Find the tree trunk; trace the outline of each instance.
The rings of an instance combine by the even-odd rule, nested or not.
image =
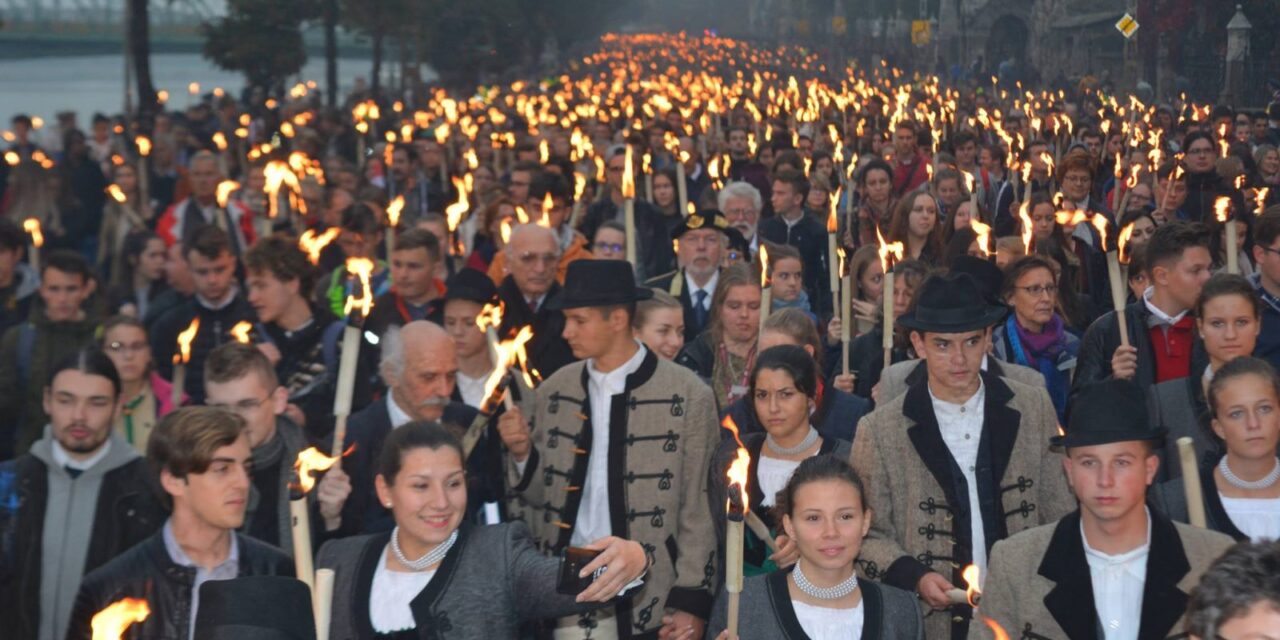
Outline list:
[[[333,108],[337,105],[339,90],[337,73],[338,73],[336,32],[338,19],[338,0],[324,0],[324,42],[326,66],[326,78],[327,92],[326,103],[328,107]]]
[[[154,116],[160,109],[155,88],[152,80],[149,57],[150,52],[149,33],[149,19],[148,0],[128,0],[128,16],[127,37],[130,43],[136,81],[138,100],[138,114],[145,116]]]
[[[380,29],[374,32],[372,39],[372,67],[370,83],[370,92],[373,99],[377,100],[380,93],[380,79],[383,50],[383,43],[384,37],[383,33]]]

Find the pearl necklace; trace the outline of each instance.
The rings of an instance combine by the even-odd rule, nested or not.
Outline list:
[[[1225,480],[1230,484],[1237,488],[1244,490],[1260,490],[1269,488],[1277,482],[1280,478],[1280,459],[1277,463],[1267,475],[1256,481],[1248,481],[1244,480],[1235,474],[1230,468],[1227,461],[1227,456],[1223,455],[1218,465],[1218,469]]]
[[[456,541],[458,536],[458,530],[454,530],[448,539],[421,557],[415,560],[408,559],[404,554],[398,542],[398,525],[392,533],[390,547],[397,561],[406,567],[415,571],[421,571],[442,561]]]
[[[783,447],[774,439],[772,435],[766,435],[766,443],[772,451],[781,455],[796,455],[808,450],[816,443],[819,438],[819,432],[811,425],[809,425],[809,431],[800,443],[792,447]]]
[[[799,561],[797,562],[791,573],[792,580],[801,591],[812,598],[823,600],[836,600],[849,595],[857,588],[858,584],[856,573],[851,574],[848,579],[832,587],[818,587],[810,582],[801,570]]]

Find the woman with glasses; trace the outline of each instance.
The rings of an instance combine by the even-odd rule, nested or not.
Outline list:
[[[1065,422],[1065,411],[1080,342],[1079,338],[1067,331],[1063,317],[1058,311],[1058,280],[1056,266],[1043,256],[1031,255],[1014,260],[1006,269],[1002,297],[1012,310],[1004,322],[992,329],[993,354],[1001,360],[1033,368],[1042,374],[1060,422]]]
[[[606,221],[596,230],[591,248],[593,256],[597,259],[618,260],[625,260],[625,228],[621,223],[614,221]]]
[[[176,409],[172,401],[172,385],[155,372],[146,327],[136,318],[118,314],[104,323],[101,335],[102,347],[115,366],[121,378],[121,395],[113,425],[115,430],[139,451],[145,453],[149,436],[159,419]],[[186,402],[185,393],[180,401]]]

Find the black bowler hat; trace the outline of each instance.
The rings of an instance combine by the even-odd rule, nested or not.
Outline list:
[[[915,308],[898,319],[898,324],[905,328],[921,332],[946,333],[960,333],[988,328],[1004,319],[1008,311],[1007,306],[988,303],[982,289],[971,275],[963,273],[944,276],[930,276],[917,292]]]
[[[198,608],[193,640],[316,640],[316,632],[310,589],[302,582],[292,578],[276,576],[250,576],[224,580],[207,581],[200,587]]]
[[[953,274],[966,273],[973,277],[987,300],[993,304],[1003,304],[1000,300],[1000,293],[1002,289],[1004,280],[1004,272],[993,262],[986,259],[968,255],[958,255],[951,260],[949,272]]]
[[[1051,438],[1051,446],[1067,448],[1107,444],[1116,442],[1137,441],[1152,441],[1155,446],[1161,446],[1167,433],[1166,427],[1152,427],[1147,409],[1147,399],[1142,387],[1130,380],[1110,378],[1084,385],[1072,401],[1068,414],[1065,434]]]
[[[728,235],[727,231],[730,227],[728,220],[720,211],[713,209],[703,209],[690,214],[677,226],[673,229],[671,235],[673,239],[677,239],[687,232],[692,230],[709,229],[716,230],[723,234]]]
[[[498,294],[496,286],[487,275],[473,268],[463,268],[448,279],[446,286],[445,301],[454,300],[467,300],[481,304],[496,303]]]
[[[545,303],[546,308],[553,310],[587,307],[599,307],[626,304],[652,298],[652,289],[636,286],[634,272],[630,263],[622,260],[599,260],[585,259],[571,262],[568,267],[563,288]]]

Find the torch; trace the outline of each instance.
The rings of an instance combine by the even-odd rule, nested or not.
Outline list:
[[[977,608],[981,599],[980,582],[980,569],[974,564],[970,564],[961,572],[968,588],[964,589],[955,588],[947,590],[946,594],[953,605],[967,604],[971,607]]]
[[[756,537],[765,543],[772,552],[778,552],[778,546],[769,527],[755,513],[746,507],[746,492],[745,488],[741,490],[744,516],[743,521]],[[739,445],[739,455],[747,456],[746,450],[740,439],[740,433],[735,421],[730,416],[726,415],[722,422],[722,426],[732,434],[734,439]],[[745,482],[746,474],[750,464],[744,466],[742,487],[746,486]],[[730,490],[731,497],[734,492]]]
[[[632,148],[628,145],[626,149],[624,167],[621,185],[621,194],[624,201],[625,249],[626,260],[632,264],[634,269],[639,267],[638,263],[636,243],[636,231],[634,205],[635,191],[632,155]]]
[[[1121,345],[1129,347],[1129,339],[1127,331],[1127,318],[1125,312],[1125,283],[1121,275],[1118,246],[1118,242],[1108,250],[1107,243],[1108,220],[1101,214],[1095,214],[1090,221],[1098,231],[1100,237],[1099,246],[1106,254],[1108,272],[1113,304],[1117,319]]]
[[[689,161],[691,157],[689,153],[677,147],[678,153],[677,152],[676,173],[677,179],[676,184],[678,196],[679,210],[683,216],[688,206],[688,199],[685,163]]]
[[[495,371],[500,376],[510,364],[504,364],[503,349],[497,335],[497,328],[502,324],[503,310],[502,306],[490,303],[485,305],[476,318],[476,326],[485,333],[491,360],[495,367]],[[509,396],[503,395],[504,406],[509,409],[513,406]],[[497,382],[486,383],[486,387],[490,392],[497,387]],[[488,397],[489,393],[484,396]]]
[[[232,327],[229,333],[238,342],[245,344],[252,344],[253,342],[251,335],[253,328],[252,323],[242,320]]]
[[[1226,256],[1226,264],[1228,273],[1238,275],[1240,271],[1238,260],[1238,230],[1230,215],[1231,205],[1230,197],[1220,196],[1215,200],[1214,209],[1216,220],[1224,225],[1225,231],[1226,245],[1224,249]]]
[[[324,471],[334,466],[339,460],[338,456],[328,457],[313,446],[298,453],[294,466],[297,481],[290,484],[290,506],[292,538],[296,577],[307,585],[309,589],[314,589],[314,578],[311,530],[307,494],[314,487],[316,480],[313,473]]]
[[[902,241],[891,243],[886,242],[877,225],[876,233],[879,246],[878,252],[884,276],[882,297],[883,301],[883,325],[882,346],[884,354],[884,368],[887,369],[891,363],[894,327],[894,276],[893,272],[894,260],[899,260],[903,258],[904,249]]]
[[[217,186],[215,190],[215,199],[219,208],[225,208],[230,198],[231,194],[241,187],[240,183],[230,180],[223,180]]]
[[[212,140],[219,152],[218,157],[218,165],[221,176],[229,176],[229,163],[227,154],[228,144],[225,133],[218,131],[212,135]]]
[[[1138,174],[1141,169],[1141,164],[1135,164],[1131,169],[1131,175],[1123,183],[1125,188],[1123,194],[1120,198],[1116,212],[1116,218],[1119,219],[1124,215],[1127,209],[1127,204],[1130,198],[1132,191],[1139,183]]]
[[[1196,456],[1192,439],[1188,437],[1181,437],[1176,440],[1178,449],[1188,511],[1189,521],[1193,526],[1206,527],[1206,517],[1199,469],[1196,463]]]
[[[396,231],[400,217],[405,205],[405,200],[403,195],[399,195],[391,201],[386,209],[387,221],[387,229],[385,237],[385,245],[386,255],[389,260],[395,249]]]
[[[92,634],[92,640],[120,640],[130,625],[143,622],[151,613],[149,605],[145,599],[135,598],[124,598],[113,603],[97,613],[92,618],[90,623]]]
[[[653,176],[651,162],[651,153],[646,151],[642,158],[642,173],[644,177],[645,200],[651,203],[653,202]]]
[[[728,483],[728,498],[726,502],[726,573],[725,588],[729,595],[727,617],[727,627],[730,638],[737,637],[740,600],[744,578],[743,558],[745,533],[744,528],[745,515],[748,510],[748,497],[746,489],[750,460],[747,450],[739,443],[736,456],[727,473]]]
[[[1266,206],[1266,201],[1270,188],[1268,187],[1255,190],[1256,214],[1261,217],[1264,214]]]
[[[579,172],[574,172],[574,202],[571,215],[570,223],[570,227],[576,228],[583,211],[584,204],[583,197],[587,183],[587,179],[585,175]]]
[[[30,266],[38,272],[40,263],[40,250],[44,242],[44,238],[39,220],[36,218],[27,218],[23,224],[23,228],[31,237],[31,247],[28,257]]]
[[[313,601],[316,622],[317,640],[329,640],[332,614],[332,602],[336,576],[335,570],[327,568],[315,570],[315,585]]]
[[[1018,213],[1021,225],[1021,237],[1024,247],[1024,255],[1031,255],[1034,236],[1033,223],[1029,211],[1029,206],[1025,203],[1019,207]]]
[[[468,173],[466,179],[455,177],[451,178],[453,185],[458,194],[458,200],[445,208],[447,228],[452,238],[448,239],[449,243],[449,253],[454,254],[460,254],[464,252],[460,250],[461,244],[457,237],[456,229],[470,209],[468,194],[470,190],[468,187],[472,174]]]
[[[759,326],[757,340],[763,332],[765,323],[771,311],[772,297],[769,275],[770,263],[769,265],[768,251],[766,246],[762,241],[759,248],[760,271],[761,285],[761,300],[759,312]]]
[[[298,242],[299,248],[306,252],[311,263],[314,265],[318,264],[323,249],[335,239],[339,235],[341,231],[339,227],[331,227],[322,233],[317,234],[314,229],[308,229],[301,234]]]
[[[829,213],[826,223],[826,230],[828,234],[828,251],[829,281],[833,307],[833,312],[839,308],[840,274],[839,268],[840,264],[839,258],[842,253],[838,249],[838,232],[839,226],[837,210],[841,189],[837,189],[830,198]]]
[[[152,149],[152,144],[150,139],[140,135],[135,137],[135,142],[139,156],[138,175],[140,199],[145,207],[149,206],[150,200],[148,158]]]
[[[971,219],[976,219],[980,218],[978,204],[978,196],[974,176],[966,170],[963,175],[969,195],[969,200],[971,207]]]
[[[970,228],[976,233],[976,239],[979,249],[986,258],[990,258],[993,253],[990,246],[991,227],[985,223],[981,222],[975,217],[971,217],[969,222]]]
[[[494,368],[485,384],[484,399],[480,407],[480,411],[462,437],[464,458],[470,455],[499,402],[499,398],[509,410],[512,406],[512,402],[506,393],[509,370],[514,362],[527,363],[525,346],[533,336],[532,326],[524,325],[512,339],[504,342],[497,342],[493,329],[492,321],[497,308],[487,305],[485,310],[477,318],[477,324],[486,330],[490,337],[490,347]],[[521,367],[526,384],[531,388],[534,380]]]
[[[177,339],[178,353],[174,354],[173,361],[174,367],[171,392],[171,403],[174,408],[180,407],[184,391],[186,378],[186,366],[190,359],[191,351],[191,345],[199,330],[200,321],[197,315],[186,329],[178,334]]]
[[[451,149],[453,146],[450,139],[450,128],[449,123],[442,123],[434,129],[433,133],[438,145],[441,147],[441,162],[439,168],[439,179],[442,188],[449,183],[449,172],[448,163]]]
[[[361,339],[361,324],[371,311],[373,298],[370,281],[374,267],[372,260],[364,258],[348,258],[346,264],[347,271],[358,280],[352,288],[358,287],[360,294],[357,298],[354,292],[347,297],[344,310],[347,321],[344,328],[337,384],[334,403],[334,413],[336,420],[332,453],[337,457],[343,449],[347,419],[350,414]]]

